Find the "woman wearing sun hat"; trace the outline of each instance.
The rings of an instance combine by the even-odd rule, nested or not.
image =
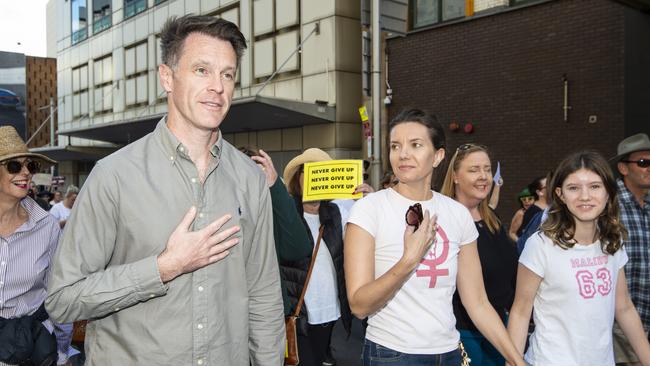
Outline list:
[[[306,334],[298,330],[298,344],[300,364],[321,366],[328,356],[333,326],[340,317],[344,326],[349,335],[352,317],[347,298],[343,267],[343,230],[347,212],[334,202],[324,201],[302,202],[303,168],[305,163],[333,160],[326,152],[317,148],[310,148],[290,161],[284,170],[283,179],[287,185],[289,194],[294,198],[299,213],[315,245],[319,234],[319,228],[323,226],[323,235],[316,258],[310,281],[307,288],[301,313],[302,319],[307,319]],[[311,257],[304,260],[280,263],[283,281],[286,283],[293,311],[302,290]]]
[[[535,197],[528,188],[524,188],[518,195],[518,200],[521,206],[516,212],[513,216],[511,222],[508,234],[513,241],[517,240],[520,234],[520,230],[524,228],[522,224],[524,215],[526,210],[533,205],[535,201]]]
[[[43,306],[46,295],[47,278],[50,267],[50,262],[58,242],[60,230],[57,220],[40,207],[33,199],[27,196],[33,174],[37,173],[43,166],[57,163],[43,155],[31,153],[14,128],[10,126],[2,126],[0,130],[0,318],[0,365],[13,364],[22,364],[28,358],[32,364],[49,366],[58,359],[58,364],[66,364],[71,335],[54,329],[55,325],[49,320]],[[58,340],[53,334],[55,330]]]

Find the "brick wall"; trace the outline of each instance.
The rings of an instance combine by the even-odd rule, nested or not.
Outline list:
[[[553,168],[566,153],[585,148],[597,149],[607,157],[613,156],[618,142],[624,137],[624,31],[623,6],[611,0],[560,0],[522,8],[410,34],[406,37],[388,40],[390,71],[389,80],[394,92],[388,115],[393,116],[403,107],[418,107],[434,112],[445,127],[452,121],[474,124],[475,132],[471,134],[448,132],[448,154],[452,154],[457,146],[468,141],[486,145],[491,151],[493,162],[500,161],[505,184],[502,191],[498,213],[508,223],[517,206],[516,195],[529,181]],[[569,122],[563,122],[563,74],[569,79]],[[589,116],[596,116],[596,123],[588,123]]]
[[[36,132],[38,128],[49,115],[49,109],[45,109],[39,110],[40,107],[49,105],[50,101],[50,96],[54,97],[55,109],[57,101],[56,64],[56,58],[46,58],[26,56],[26,98],[27,114],[26,119],[28,139]],[[50,140],[50,125],[49,120],[38,133],[30,142],[29,147],[41,147],[49,144]],[[55,131],[57,128],[57,112],[54,113]]]

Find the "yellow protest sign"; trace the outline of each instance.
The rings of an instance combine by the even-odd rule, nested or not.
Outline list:
[[[366,107],[364,106],[360,107],[359,106],[359,111],[360,117],[363,123],[364,122],[369,120],[369,119]]]
[[[303,186],[303,201],[331,200],[332,199],[353,199],[362,197],[362,193],[354,194],[353,193],[357,186],[363,183],[363,179],[362,160],[332,160],[323,162],[305,163],[304,167]]]

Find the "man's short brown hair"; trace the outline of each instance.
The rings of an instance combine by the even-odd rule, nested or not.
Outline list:
[[[162,59],[163,63],[173,68],[177,65],[186,38],[192,33],[198,33],[203,34],[229,42],[232,46],[237,56],[237,65],[239,66],[241,57],[247,47],[245,38],[236,25],[229,21],[211,16],[199,16],[190,14],[180,17],[172,17],[165,22],[160,34]]]

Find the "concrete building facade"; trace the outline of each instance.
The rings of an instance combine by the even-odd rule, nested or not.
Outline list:
[[[166,97],[158,79],[157,69],[161,61],[158,32],[169,17],[192,13],[221,17],[237,24],[248,41],[248,47],[241,61],[232,109],[221,127],[225,138],[237,146],[253,144],[271,153],[279,170],[294,156],[307,147],[319,147],[338,158],[361,157],[361,129],[357,111],[361,98],[359,2],[345,0],[56,0],[58,103],[58,148],[40,150],[59,160],[59,174],[68,176],[73,183],[81,184],[95,160],[151,131],[166,111]]]

